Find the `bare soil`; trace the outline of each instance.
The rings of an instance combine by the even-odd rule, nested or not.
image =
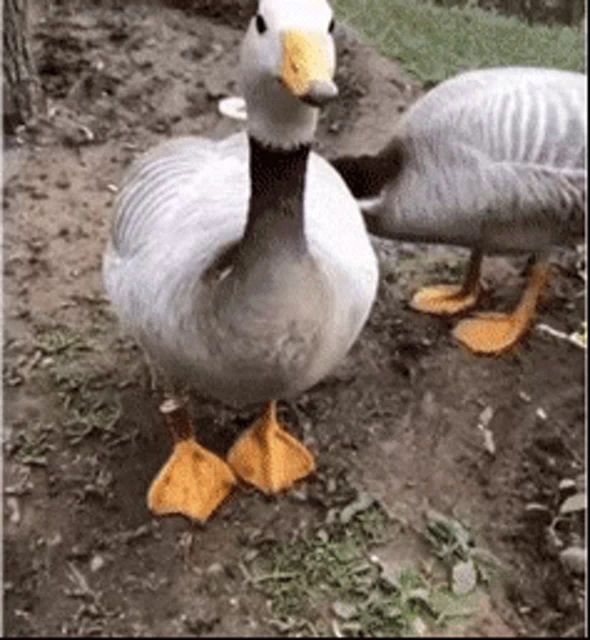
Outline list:
[[[198,3],[155,4],[115,3],[106,9],[79,2],[58,4],[35,17],[34,51],[51,111],[5,148],[4,234],[5,366],[4,440],[5,460],[5,632],[14,636],[96,635],[239,636],[276,635],[266,598],[246,581],[239,567],[258,540],[283,541],[307,533],[325,521],[328,510],[367,490],[401,526],[394,544],[382,551],[392,563],[424,560],[428,555],[418,537],[426,507],[461,515],[479,542],[501,560],[506,570],[494,581],[486,605],[460,631],[472,635],[583,635],[583,582],[562,568],[548,525],[563,498],[559,481],[584,474],[584,352],[535,329],[515,352],[497,359],[479,359],[461,349],[450,337],[452,322],[416,314],[406,305],[411,292],[425,283],[459,279],[466,252],[448,248],[405,245],[376,240],[382,272],[379,297],[363,335],[339,370],[294,402],[280,405],[285,422],[317,453],[319,473],[291,494],[271,501],[245,489],[238,490],[204,528],[178,518],[152,519],[144,503],[147,486],[170,451],[157,409],[160,394],[151,390],[140,350],[119,331],[101,284],[101,262],[115,189],[129,163],[137,154],[164,139],[185,134],[226,135],[241,126],[218,115],[217,99],[236,93],[237,51],[246,12],[200,12]],[[318,147],[325,155],[379,148],[400,114],[421,92],[396,64],[380,57],[347,31],[339,34],[341,99],[323,114]],[[573,252],[560,252],[553,285],[540,312],[540,320],[563,332],[576,331],[584,317],[584,282],[577,276]],[[201,442],[223,454],[256,412],[236,412],[195,396],[191,404]],[[523,288],[526,259],[488,258],[485,275],[491,290],[483,306],[495,310],[513,306]],[[496,449],[487,448],[479,423],[486,414]],[[584,534],[581,521],[561,533],[563,537]]]

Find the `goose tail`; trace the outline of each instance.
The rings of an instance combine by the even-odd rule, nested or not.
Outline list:
[[[376,200],[385,186],[393,183],[404,167],[405,161],[405,154],[401,140],[394,138],[381,151],[373,155],[361,155],[357,156],[347,155],[340,156],[330,160],[331,164],[340,174],[356,199],[361,200]]]

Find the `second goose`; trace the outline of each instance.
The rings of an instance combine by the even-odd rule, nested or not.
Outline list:
[[[452,315],[475,307],[480,294],[480,268],[484,253],[531,252],[536,257],[524,295],[513,313],[484,314],[459,322],[454,331],[455,337],[472,351],[481,354],[499,354],[516,345],[531,325],[538,300],[549,275],[548,253],[553,245],[583,242],[585,229],[587,96],[586,75],[542,68],[510,67],[467,72],[445,81],[416,102],[401,119],[390,143],[376,156],[342,157],[333,161],[357,198],[371,199],[364,209],[371,233],[404,241],[453,244],[472,248],[471,257],[464,284],[429,287],[417,292],[410,305],[416,310],[433,314]]]

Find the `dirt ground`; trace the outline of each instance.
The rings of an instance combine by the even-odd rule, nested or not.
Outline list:
[[[559,543],[584,536],[582,517],[563,521],[553,537],[548,527],[563,499],[559,483],[584,474],[584,351],[535,329],[516,352],[497,359],[478,359],[455,344],[450,335],[451,322],[415,314],[406,303],[411,292],[424,283],[460,278],[465,251],[376,241],[382,273],[378,300],[361,338],[344,364],[314,389],[280,408],[287,423],[317,454],[319,473],[290,494],[271,501],[241,488],[204,528],[179,518],[153,519],[145,507],[146,488],[170,450],[157,410],[159,394],[150,390],[140,351],[119,330],[101,285],[101,260],[117,183],[136,154],[169,137],[185,134],[224,136],[242,125],[218,116],[217,99],[236,93],[237,51],[244,16],[229,12],[206,16],[196,10],[118,3],[125,8],[98,9],[77,1],[36,16],[33,41],[43,83],[50,100],[50,116],[13,139],[5,151],[4,234],[5,365],[4,369],[5,537],[5,635],[265,636],[277,634],[267,600],[239,571],[261,539],[274,544],[305,535],[324,523],[330,509],[349,503],[358,491],[369,493],[392,518],[395,540],[380,552],[392,564],[429,558],[418,536],[427,508],[462,516],[480,545],[494,554],[506,569],[493,582],[485,604],[458,633],[482,636],[539,635],[584,636],[583,581],[564,569],[558,559]],[[318,147],[325,155],[378,148],[403,110],[421,91],[400,69],[345,32],[339,35],[341,99],[323,114]],[[557,255],[556,278],[539,315],[542,322],[567,333],[577,330],[584,317],[584,282],[578,277],[573,251]],[[194,396],[191,404],[201,443],[222,454],[257,412],[236,412]],[[485,276],[492,288],[483,306],[494,310],[513,306],[524,284],[523,259],[488,258]],[[483,420],[494,441],[484,439]]]

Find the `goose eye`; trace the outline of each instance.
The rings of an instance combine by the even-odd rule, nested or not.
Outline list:
[[[259,14],[256,17],[256,27],[259,34],[264,34],[267,30],[267,25],[263,17]]]
[[[336,24],[334,19],[332,19],[330,23],[328,28],[328,32],[331,34],[334,32]]]

